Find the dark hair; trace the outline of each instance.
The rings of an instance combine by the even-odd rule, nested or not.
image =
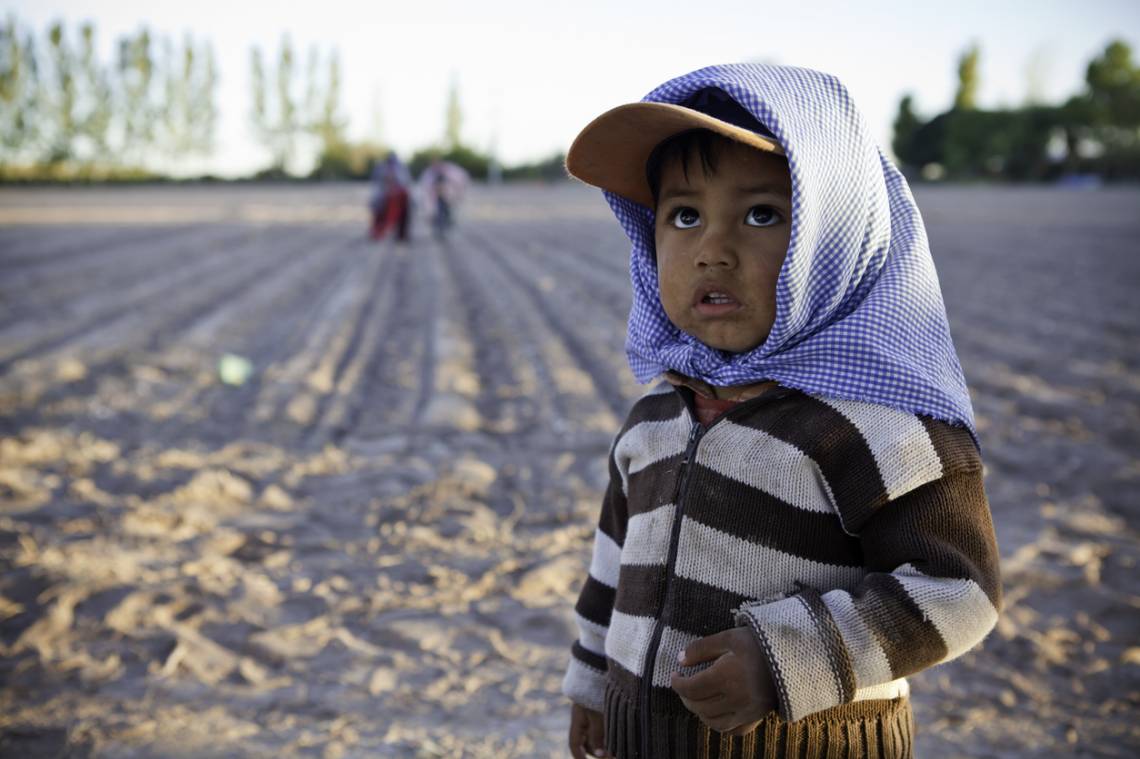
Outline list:
[[[668,138],[657,145],[651,153],[646,163],[646,177],[656,206],[659,197],[661,177],[662,172],[665,166],[675,160],[679,160],[686,179],[688,179],[688,165],[695,153],[699,157],[702,170],[706,176],[716,171],[716,158],[721,149],[734,141],[726,137],[706,129],[695,129],[681,132]]]

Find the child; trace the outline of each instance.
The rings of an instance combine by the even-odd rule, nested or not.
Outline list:
[[[626,350],[637,379],[665,378],[636,403],[610,450],[609,476],[589,572],[575,609],[580,631],[562,687],[572,705],[570,745],[574,757],[911,757],[913,735],[906,676],[962,654],[994,627],[1000,605],[998,555],[986,497],[970,402],[953,345],[921,218],[903,177],[877,149],[843,86],[830,75],[798,68],[737,64],[706,68],[665,83],[640,102],[608,111],[582,130],[567,156],[568,172],[602,189],[633,245],[630,265],[633,293]]]

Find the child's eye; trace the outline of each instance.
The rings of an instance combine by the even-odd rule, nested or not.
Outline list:
[[[775,208],[765,205],[757,205],[749,209],[746,219],[746,224],[753,226],[770,226],[779,222],[782,218],[780,213]]]
[[[694,227],[699,224],[700,217],[698,212],[694,209],[690,207],[681,207],[672,212],[671,217],[671,222],[676,228],[685,229]]]

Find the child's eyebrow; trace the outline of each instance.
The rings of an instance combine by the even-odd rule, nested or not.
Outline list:
[[[659,202],[663,202],[670,199],[678,197],[687,197],[697,195],[696,190],[686,187],[684,188],[671,188],[663,190],[660,195]]]
[[[770,183],[761,183],[763,184],[744,186],[736,188],[739,193],[744,194],[771,194],[790,197],[790,190],[786,185]]]
[[[739,186],[733,189],[738,193],[744,195],[770,194],[790,199],[790,189],[785,185],[773,183],[762,183],[757,185]],[[687,197],[700,194],[694,189],[684,186],[664,189],[660,194],[659,202],[679,197]]]

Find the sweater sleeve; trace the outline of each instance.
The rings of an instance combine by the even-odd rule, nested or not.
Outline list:
[[[851,589],[801,588],[794,594],[776,601],[744,603],[736,612],[737,623],[751,626],[765,654],[776,686],[780,715],[789,722],[853,700],[856,690],[881,685],[957,657],[981,641],[995,624],[1001,603],[998,550],[982,479],[982,467],[974,452],[976,465],[960,468],[878,504],[836,503],[845,527],[859,539],[868,573]]]
[[[575,607],[575,615],[579,636],[572,647],[569,665],[562,684],[563,693],[576,703],[599,712],[603,710],[603,705],[606,669],[605,642],[615,598],[621,561],[621,547],[624,541],[627,510],[623,479],[619,471],[611,448],[609,459],[609,483],[603,501],[600,519],[595,532],[592,558],[589,571]]]

